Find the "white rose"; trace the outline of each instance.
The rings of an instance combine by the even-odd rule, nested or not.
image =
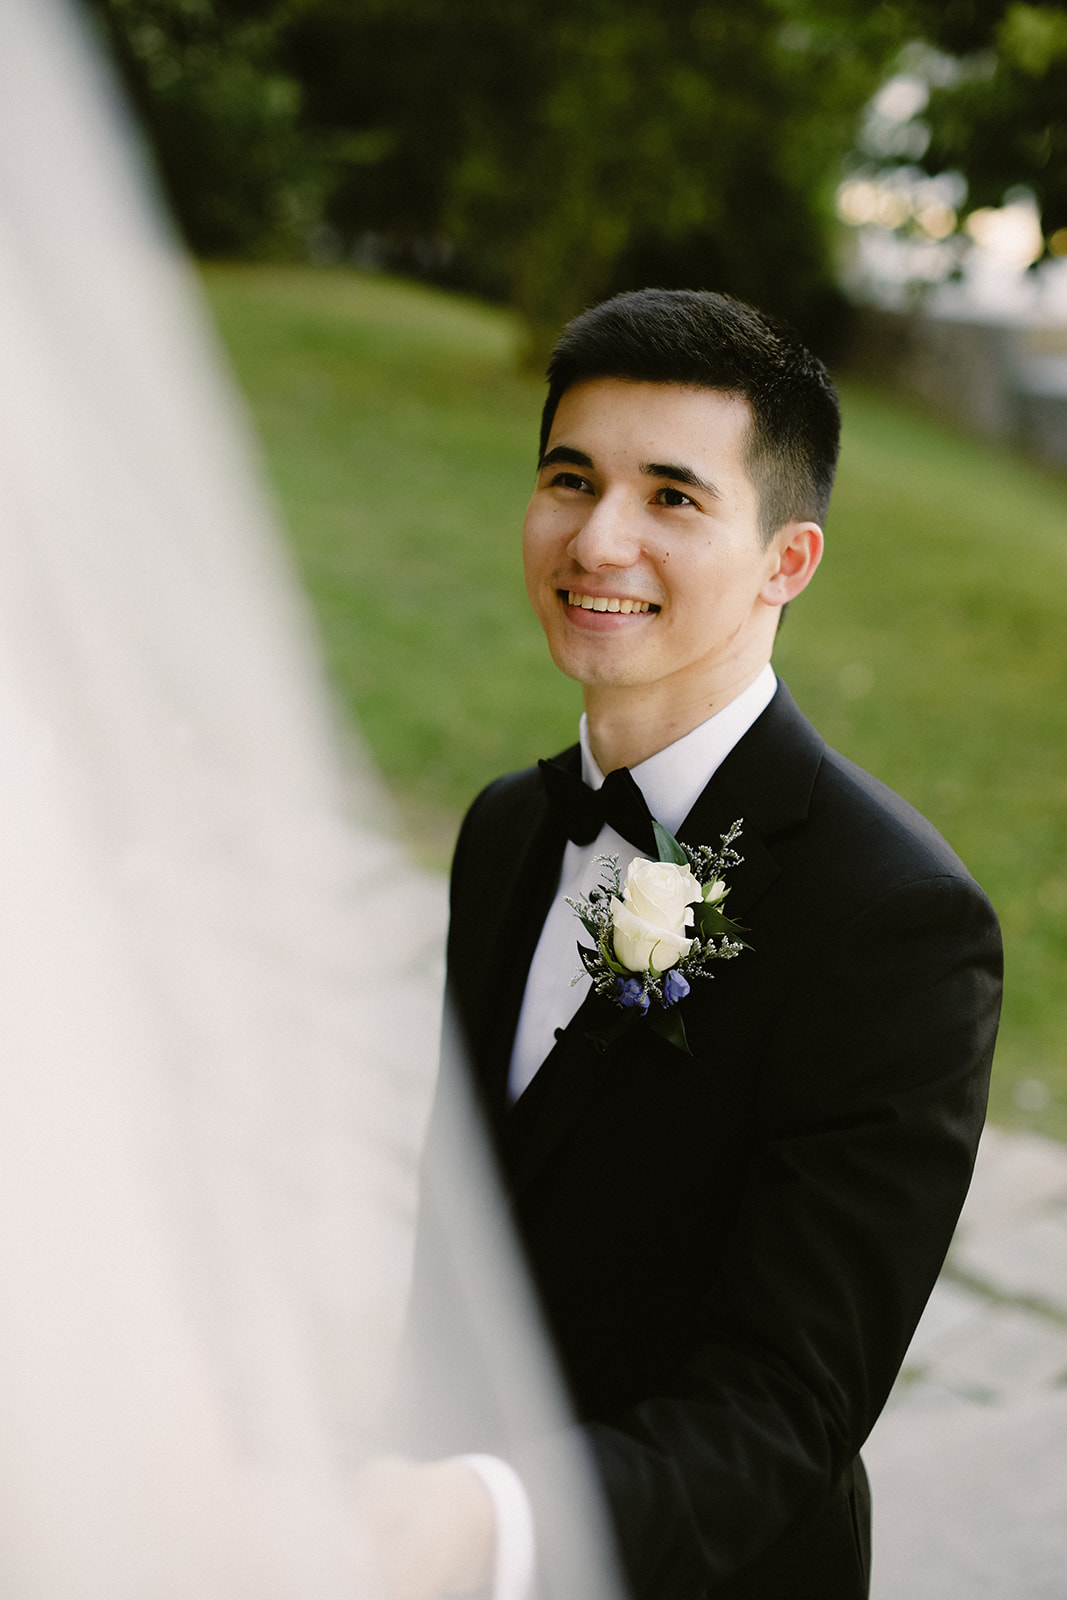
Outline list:
[[[688,867],[636,858],[628,869],[623,899],[612,898],[614,952],[617,960],[630,971],[665,971],[689,953],[693,942],[683,931],[693,922],[690,907],[702,897],[700,885]]]
[[[623,897],[626,904],[639,916],[655,926],[679,933],[693,921],[688,908],[701,900],[701,886],[689,868],[663,862],[655,862],[639,857],[629,863]]]
[[[651,968],[658,973],[666,970],[689,953],[693,941],[673,931],[658,928],[640,917],[624,902],[612,897],[614,955],[623,967],[631,971],[646,972]]]

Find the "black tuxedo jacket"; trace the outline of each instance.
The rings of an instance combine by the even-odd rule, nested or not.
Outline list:
[[[555,889],[565,840],[547,813],[536,768],[498,780],[475,801],[459,837],[453,874],[448,986],[525,1251],[580,1423],[592,1448],[633,1592],[648,1599],[847,1600],[867,1594],[867,1505],[858,1452],[885,1400],[940,1267],[970,1179],[984,1108],[999,1006],[1001,958],[997,921],[986,898],[936,831],[901,799],[826,746],[783,688],[719,769],[678,832],[683,841],[714,843],[736,818],[744,820],[727,908],[748,930],[749,950],[696,982],[684,1003],[691,1058],[638,1022],[605,1054],[587,1036],[619,1016],[611,1003],[589,996],[516,1106],[506,1106],[507,1063],[530,960]]]

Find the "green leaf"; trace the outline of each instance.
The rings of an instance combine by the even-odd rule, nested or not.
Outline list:
[[[631,971],[620,963],[606,945],[602,938],[599,943],[599,948],[604,961],[611,970],[621,977],[635,976]]]
[[[677,1006],[666,1009],[650,1011],[647,1019],[651,1028],[671,1044],[690,1057],[693,1053],[688,1042],[683,1018]]]
[[[662,862],[671,863],[684,868],[689,865],[687,856],[673,835],[656,820],[652,818],[652,825],[658,853],[658,860]]]
[[[716,908],[705,903],[694,906],[694,919],[696,928],[701,938],[706,940],[714,936],[724,935],[732,939],[740,939],[743,944],[742,935],[746,930],[740,925],[732,921]]]

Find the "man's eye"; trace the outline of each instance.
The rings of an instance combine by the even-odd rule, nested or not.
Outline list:
[[[587,479],[578,474],[571,472],[559,472],[551,480],[552,486],[579,491],[588,490],[590,486]]]
[[[656,498],[659,503],[666,506],[675,507],[696,504],[693,500],[681,490],[671,487],[664,487],[658,493]]]

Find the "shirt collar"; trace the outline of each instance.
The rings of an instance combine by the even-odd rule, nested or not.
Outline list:
[[[769,662],[754,681],[723,709],[672,744],[631,769],[653,816],[670,832],[676,832],[718,767],[770,703],[777,686],[776,676]],[[583,712],[579,728],[583,781],[597,790],[605,779],[594,759],[589,746],[587,719]]]

